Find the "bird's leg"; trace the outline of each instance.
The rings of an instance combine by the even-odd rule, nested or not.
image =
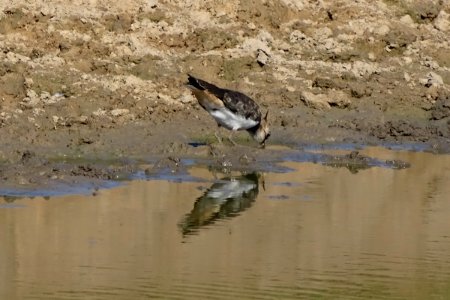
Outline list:
[[[223,145],[222,139],[219,134],[220,126],[221,128],[220,124],[218,124],[218,128],[215,132],[214,134],[218,141],[220,145]]]
[[[228,139],[231,143],[233,146],[237,146],[237,144],[232,138],[234,131],[232,130],[229,135],[228,138]]]
[[[220,145],[221,144],[222,145],[223,144],[222,139],[218,133],[217,130],[214,134],[217,139]]]

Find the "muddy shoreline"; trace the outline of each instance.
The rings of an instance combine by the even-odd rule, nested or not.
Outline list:
[[[105,155],[70,157],[66,155],[55,157],[39,155],[28,150],[22,153],[19,160],[2,164],[0,170],[1,179],[0,197],[9,202],[13,201],[18,198],[40,196],[48,197],[69,194],[91,194],[96,195],[99,189],[115,187],[123,182],[134,180],[196,181],[200,179],[190,176],[189,171],[193,166],[207,169],[214,174],[233,174],[265,173],[269,172],[280,173],[292,171],[282,166],[283,162],[306,162],[324,165],[335,168],[344,168],[353,173],[375,167],[395,169],[403,169],[411,167],[409,163],[401,160],[385,160],[360,154],[359,150],[366,148],[360,145],[352,144],[310,144],[295,149],[284,146],[270,146],[264,149],[248,146],[234,146],[198,143],[172,144],[161,153],[143,156],[109,157],[105,160]],[[410,151],[421,151],[425,149],[423,144],[397,145],[397,150]]]
[[[37,189],[61,182],[68,185],[84,182],[97,186],[106,181],[128,178],[137,172],[159,172],[163,169],[180,168],[179,161],[195,160],[206,165],[220,166],[230,158],[235,168],[259,169],[263,162],[274,162],[286,154],[275,147],[301,152],[310,145],[398,145],[416,145],[412,148],[439,153],[450,153],[450,5],[443,1],[432,1],[426,5],[419,1],[343,1],[339,4],[332,1],[230,1],[225,5],[210,1],[128,1],[126,6],[105,1],[58,3],[50,5],[43,1],[14,0],[0,4],[0,186],[4,189]],[[214,139],[215,123],[198,105],[185,86],[188,72],[221,86],[242,91],[254,98],[269,115],[272,133],[266,150],[257,149],[245,132],[236,136],[240,147],[218,146]]]

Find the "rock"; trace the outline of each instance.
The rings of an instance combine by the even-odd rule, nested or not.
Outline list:
[[[30,184],[30,181],[28,179],[21,175],[19,175],[16,179],[17,183],[20,185],[26,185]]]
[[[433,72],[429,72],[426,76],[426,77],[419,79],[419,82],[426,87],[436,86],[436,87],[444,85],[443,84],[443,80],[441,76]]]
[[[389,33],[390,29],[386,24],[384,24],[374,29],[374,33],[377,35],[382,36],[384,36]]]
[[[405,57],[402,57],[403,62],[407,65],[411,64],[413,61],[413,59],[412,58],[408,56],[403,56]]]
[[[56,126],[57,123],[58,125],[58,122],[61,118],[55,115],[53,117],[52,115],[52,120],[55,126]]]
[[[96,141],[95,140],[89,137],[83,137],[79,138],[79,139],[77,143],[78,145],[89,144],[87,145],[92,144]]]
[[[410,82],[411,80],[411,76],[408,74],[410,73],[404,72],[404,79],[406,82]]]
[[[42,92],[40,97],[42,102],[47,105],[54,104],[64,99],[66,99],[65,98],[64,94],[60,93],[56,93],[52,95],[50,93],[46,92]]]
[[[285,116],[282,116],[281,119],[280,124],[282,127],[286,127],[293,124],[290,123],[292,123],[292,119],[289,118]]]
[[[309,107],[317,109],[328,109],[332,107],[345,108],[347,107],[352,103],[349,97],[344,91],[331,89],[325,94],[315,94],[308,92],[302,92],[300,99]]]
[[[379,69],[376,64],[372,63],[368,63],[361,61],[356,61],[352,64],[351,68],[351,72],[357,77],[361,77],[370,75],[375,73],[379,73]]]
[[[20,62],[27,62],[31,59],[29,57],[19,54],[9,51],[6,55],[6,57],[7,61],[12,62],[10,63],[16,64]]]
[[[390,137],[396,139],[394,140],[398,140],[404,137],[409,137],[415,140],[422,140],[426,139],[426,129],[409,121],[403,120],[395,120],[391,121],[388,121],[382,124],[376,126],[371,130],[371,134],[381,139],[385,139]]]
[[[289,92],[295,92],[296,90],[296,88],[292,86],[288,85],[287,87],[286,85],[286,90]]]
[[[383,40],[386,44],[388,48],[386,49],[392,49],[405,48],[412,43],[416,41],[417,37],[417,35],[414,29],[403,25],[404,26],[397,26],[393,28],[392,29],[387,35],[383,37]]]
[[[431,110],[432,110],[431,119],[434,120],[440,120],[445,118],[450,117],[450,95],[445,96],[447,97],[442,96],[436,101]]]
[[[41,108],[33,108],[32,112],[33,116],[37,116],[41,115],[45,113],[45,110]]]
[[[268,64],[269,60],[270,60],[270,56],[267,52],[262,49],[258,49],[257,52],[257,57],[256,59],[258,63],[260,66],[264,66],[264,65]]]
[[[328,38],[332,36],[333,35],[333,31],[329,28],[327,27],[324,27],[320,28],[315,31],[314,38],[318,40],[323,40]]]
[[[243,165],[249,165],[251,163],[255,162],[256,160],[255,158],[250,156],[250,158],[247,154],[243,154],[239,159],[240,164]]]
[[[434,27],[439,30],[445,32],[450,31],[450,14],[448,14],[443,10],[441,10],[439,14],[435,20],[434,21]]]
[[[300,41],[304,41],[308,39],[308,37],[302,32],[298,30],[295,30],[290,34],[289,39],[290,43],[294,44],[300,42]]]
[[[329,78],[325,77],[316,77],[313,82],[311,86],[325,89],[337,88],[341,88],[344,86],[334,79]]]
[[[431,85],[427,90],[425,95],[429,102],[430,101],[436,101],[436,99],[438,99],[440,92],[440,90],[441,88],[435,85]]]
[[[56,13],[56,8],[52,6],[43,6],[40,11],[40,14],[43,16],[48,16],[53,17]]]
[[[62,117],[60,117],[54,116],[53,119],[55,125],[62,125],[68,127],[70,127],[74,125],[75,124],[86,125],[90,123],[90,120],[88,116],[83,115],[74,117],[72,116],[65,119]]]
[[[20,105],[24,108],[32,108],[36,106],[40,103],[40,98],[34,90],[29,89],[28,91],[27,89],[26,97],[20,103]]]
[[[357,98],[361,98],[367,96],[371,96],[373,91],[370,87],[364,84],[361,84],[355,83],[349,86],[351,91],[350,92],[352,97]]]
[[[9,95],[23,97],[25,93],[25,79],[22,75],[15,73],[9,73],[0,78],[0,93],[3,93]]]
[[[33,79],[31,78],[25,78],[24,83],[25,87],[27,88],[31,88],[34,83]]]
[[[414,26],[415,24],[414,20],[412,18],[409,14],[408,14],[404,15],[404,16],[400,18],[400,22],[404,23],[405,24],[410,26]]]
[[[308,92],[305,91],[301,93],[300,99],[309,107],[316,109],[328,109],[331,107],[327,100],[327,95],[323,94],[315,94]]]
[[[89,118],[87,116],[83,115],[82,115],[78,117],[73,120],[74,123],[82,124],[83,125],[87,125],[89,122]]]
[[[81,115],[78,119],[78,121],[82,124],[87,124],[88,122],[88,117],[83,115]]]
[[[52,95],[46,91],[42,92],[40,96],[34,91],[34,90],[31,89],[27,90],[27,96],[20,102],[21,106],[27,108],[31,108],[36,106],[41,103],[45,104],[47,105],[56,103],[60,101],[65,98],[64,94],[60,93],[56,93]]]
[[[241,46],[243,50],[249,53],[254,53],[259,50],[257,49],[262,49],[267,52],[269,51],[274,40],[270,33],[267,32],[263,30],[261,30],[256,37],[248,38],[247,38],[243,41],[242,46]]]
[[[426,56],[422,61],[419,62],[424,66],[430,68],[434,70],[439,69],[439,64],[435,61],[434,61],[432,57],[430,57]]]
[[[11,118],[11,115],[5,112],[1,112],[0,115],[0,126],[1,128],[3,124]]]
[[[112,116],[117,117],[125,115],[129,113],[129,109],[113,109],[115,110],[111,110],[110,113]]]
[[[351,103],[351,102],[347,94],[342,91],[338,90],[330,90],[328,94],[328,99],[327,101],[329,105],[338,107],[339,108],[344,108],[348,107]]]
[[[22,153],[20,162],[23,164],[25,164],[29,162],[32,158],[36,157],[36,154],[33,152],[29,150],[26,150]]]
[[[107,112],[106,111],[106,110],[100,108],[95,111],[91,113],[93,114],[91,115],[95,115],[93,116],[98,117],[105,116]]]
[[[360,23],[356,21],[350,20],[348,23],[349,29],[354,32],[357,36],[361,36],[364,35],[365,30],[366,29],[362,27]]]

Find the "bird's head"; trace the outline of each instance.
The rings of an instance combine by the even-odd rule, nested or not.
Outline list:
[[[266,140],[270,137],[271,134],[270,131],[268,124],[268,111],[267,111],[264,117],[261,121],[257,129],[253,134],[253,137],[263,148],[265,145]]]

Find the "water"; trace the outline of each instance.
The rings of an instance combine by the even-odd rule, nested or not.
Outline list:
[[[191,167],[190,175],[201,180],[176,182],[164,180],[134,181],[116,188],[99,191],[97,196],[65,196],[49,198],[19,199],[12,202],[0,201],[0,299],[261,299],[450,299],[450,156],[441,156],[420,152],[395,152],[377,148],[367,148],[362,153],[378,159],[400,159],[410,163],[411,168],[397,169],[377,166],[351,173],[347,168],[338,168],[301,161],[284,162],[283,166],[294,171],[286,173],[213,174],[203,168]]]

